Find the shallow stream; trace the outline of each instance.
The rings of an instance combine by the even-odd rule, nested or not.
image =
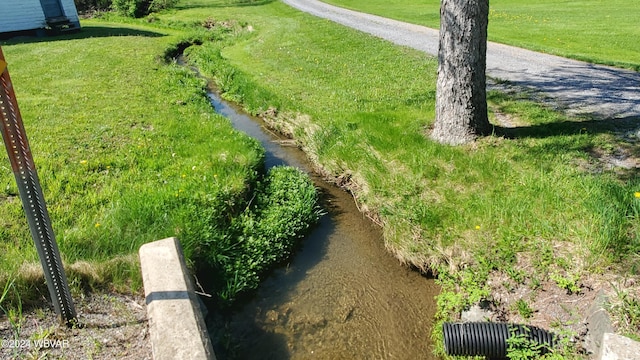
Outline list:
[[[435,308],[435,298],[439,289],[433,280],[403,266],[385,249],[381,229],[360,213],[350,195],[341,189],[324,181],[312,171],[304,153],[297,148],[282,146],[275,134],[267,130],[261,120],[249,116],[211,91],[209,96],[216,111],[230,119],[234,127],[260,141],[266,150],[266,167],[284,164],[297,167],[310,174],[321,193],[322,205],[327,212],[314,229],[303,241],[302,247],[292,258],[286,267],[274,271],[261,285],[254,298],[231,316],[226,329],[227,340],[232,346],[230,357],[251,359],[433,359],[430,335]]]

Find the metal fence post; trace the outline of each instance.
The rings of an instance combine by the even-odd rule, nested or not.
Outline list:
[[[76,314],[58,249],[40,184],[13,88],[3,53],[0,46],[0,118],[2,135],[15,177],[32,236],[40,258],[48,288],[56,313],[62,322],[70,326],[76,323]]]

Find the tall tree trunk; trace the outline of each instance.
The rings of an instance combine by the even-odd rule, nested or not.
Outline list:
[[[438,59],[439,63],[438,72],[436,102],[436,118],[431,137],[435,140],[445,144],[457,145],[475,140],[478,135],[490,133],[491,126],[488,120],[486,98],[486,58],[489,0],[441,0],[440,19],[440,33]]]

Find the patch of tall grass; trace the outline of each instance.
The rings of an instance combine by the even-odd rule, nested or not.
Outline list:
[[[289,167],[277,167],[270,169],[268,176],[257,184],[257,189],[244,212],[221,227],[218,221],[205,221],[208,226],[218,226],[201,238],[198,245],[204,247],[199,253],[204,255],[203,261],[213,268],[215,274],[209,274],[213,279],[222,305],[230,305],[239,295],[256,288],[263,274],[275,265],[289,258],[298,240],[321,215],[321,211],[317,206],[318,199],[316,189],[306,174],[297,169]]]

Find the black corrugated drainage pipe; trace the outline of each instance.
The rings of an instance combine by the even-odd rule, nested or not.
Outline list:
[[[484,356],[490,359],[506,359],[508,345],[507,340],[513,336],[522,336],[530,341],[534,344],[541,344],[541,354],[547,353],[554,345],[557,339],[554,334],[542,329],[536,327],[516,324],[500,323],[444,323],[443,326],[445,349],[448,355],[457,356]]]

